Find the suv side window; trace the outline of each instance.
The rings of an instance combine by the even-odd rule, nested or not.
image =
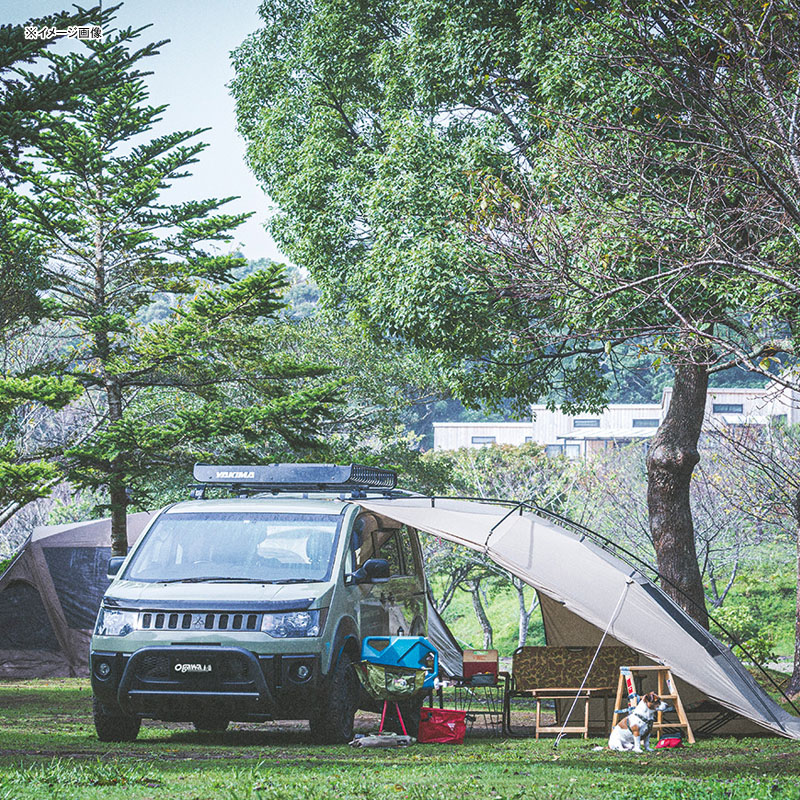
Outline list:
[[[377,520],[372,514],[363,514],[356,519],[354,524],[352,540],[356,568],[360,568],[369,559],[375,557],[375,544],[373,534],[377,527]]]
[[[401,561],[396,532],[394,529],[383,529],[375,532],[375,536],[380,541],[377,557],[386,559],[389,563],[390,567],[390,575],[395,576],[404,574]]]
[[[404,570],[403,574],[414,576],[418,575],[417,565],[414,556],[412,541],[412,536],[417,532],[413,529],[409,528],[405,525],[401,525],[397,538],[399,542],[404,564]]]
[[[353,544],[355,552],[356,567],[361,567],[369,558],[379,558],[386,559],[389,563],[391,576],[404,575],[403,562],[398,537],[398,528],[381,528],[378,518],[371,514],[364,514],[356,520],[354,527]]]

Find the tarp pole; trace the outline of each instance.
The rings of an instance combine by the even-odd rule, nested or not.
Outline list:
[[[629,586],[633,583],[632,579],[628,578],[623,589],[616,606],[603,633],[594,655],[581,684],[577,692],[569,711],[565,717],[562,727],[553,744],[553,749],[557,749],[560,742],[564,735],[564,731],[574,710],[590,674],[605,639],[621,607]]]

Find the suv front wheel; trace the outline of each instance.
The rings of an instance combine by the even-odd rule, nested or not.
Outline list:
[[[312,737],[318,742],[332,744],[347,743],[352,739],[355,713],[357,708],[359,683],[352,660],[346,653],[342,653],[336,666],[332,671],[327,682],[327,686],[319,701],[319,709],[309,720]]]
[[[105,742],[120,742],[133,741],[137,738],[141,724],[141,718],[123,714],[119,711],[115,713],[110,712],[97,698],[93,696],[93,715],[95,727],[99,740]]]

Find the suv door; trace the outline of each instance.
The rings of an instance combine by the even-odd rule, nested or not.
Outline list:
[[[356,521],[354,528],[354,559],[356,568],[361,567],[368,559],[379,558],[388,561],[390,576],[387,580],[372,584],[361,584],[361,636],[376,635],[423,635],[426,631],[425,581],[422,569],[417,532],[413,529],[370,513],[363,513]]]
[[[389,627],[387,610],[384,602],[386,593],[387,580],[376,583],[364,582],[352,587],[358,608],[359,629],[361,637],[386,635]],[[362,513],[354,522],[348,557],[352,564],[348,572],[353,572],[362,567],[367,560],[375,558],[376,544],[373,533],[378,527],[377,517],[370,513]]]

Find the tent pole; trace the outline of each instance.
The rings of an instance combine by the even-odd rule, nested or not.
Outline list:
[[[580,687],[577,692],[569,711],[565,717],[562,727],[553,744],[553,749],[557,749],[560,742],[564,735],[564,731],[574,710],[590,674],[605,639],[621,607],[629,586],[633,583],[633,578],[628,578],[623,589],[616,606],[603,633],[594,655],[585,675]]]

